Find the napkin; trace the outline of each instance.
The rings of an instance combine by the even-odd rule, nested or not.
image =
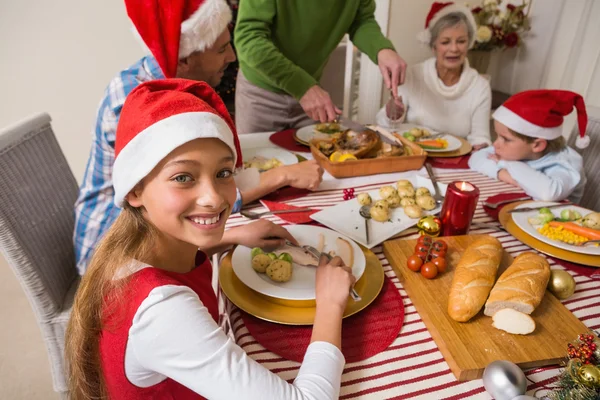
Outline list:
[[[319,211],[320,210],[309,210],[311,211],[292,213],[287,213],[276,214],[276,216],[287,222],[294,224],[300,224],[314,222],[309,216]],[[306,207],[298,207],[284,203],[269,201],[263,199],[261,202],[263,205],[271,211],[288,210],[293,210]]]
[[[516,193],[502,193],[488,198],[484,201],[487,202],[494,203],[506,200],[522,198],[527,196],[527,194],[523,192],[518,192]],[[490,208],[484,205],[483,206],[484,211],[491,217],[497,221],[499,213],[502,208],[510,203],[505,204],[501,205],[496,208]]]
[[[457,157],[450,157],[446,158],[442,157],[428,157],[428,161],[432,167],[446,169],[469,169],[468,162],[471,154]]]
[[[290,151],[297,152],[310,152],[310,148],[306,146],[300,144],[294,139],[294,135],[297,129],[288,129],[274,133],[268,138],[271,142],[281,147]]]

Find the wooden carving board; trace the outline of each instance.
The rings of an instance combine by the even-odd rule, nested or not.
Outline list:
[[[384,242],[383,247],[386,256],[453,373],[459,381],[471,380],[481,378],[486,366],[496,360],[508,360],[524,368],[530,368],[556,364],[560,363],[566,355],[568,343],[576,339],[579,334],[587,332],[588,328],[580,321],[547,290],[541,303],[531,315],[536,323],[536,330],[530,335],[513,335],[492,327],[492,318],[484,315],[482,310],[468,322],[462,323],[452,320],[447,313],[448,298],[454,270],[463,252],[478,236],[471,235],[440,238],[448,244],[448,270],[431,280],[425,278],[419,273],[409,270],[406,265],[407,258],[413,254],[416,240],[406,240],[400,239]],[[498,276],[511,264],[512,258],[505,250]]]

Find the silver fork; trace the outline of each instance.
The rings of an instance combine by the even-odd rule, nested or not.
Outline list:
[[[600,240],[590,240],[583,242],[577,245],[580,246],[586,246],[594,244],[600,244]]]
[[[300,246],[310,252],[319,259],[321,255],[325,256],[327,259],[327,261],[331,261],[332,258],[328,253],[324,252],[320,252],[315,248],[309,245]],[[360,295],[355,291],[354,287],[351,287],[350,291],[350,295],[352,299],[356,302],[361,301],[362,299]]]
[[[245,217],[251,219],[258,219],[263,216],[265,215],[274,214],[282,214],[293,213],[311,211],[313,210],[310,208],[300,208],[302,209],[288,210],[282,210],[270,211],[259,213],[254,213],[247,210],[244,210],[240,211],[240,214]]]
[[[433,197],[437,204],[441,204],[444,200],[444,198],[441,194],[441,192],[438,186],[437,181],[434,175],[430,164],[429,163],[425,163],[425,167],[433,186],[435,192]]]

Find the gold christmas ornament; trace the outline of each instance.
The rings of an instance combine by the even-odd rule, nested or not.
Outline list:
[[[547,286],[548,290],[552,293],[559,299],[563,300],[569,298],[574,292],[576,287],[576,283],[573,277],[567,272],[563,270],[553,269]]]
[[[425,235],[433,237],[439,236],[441,229],[441,222],[438,218],[434,216],[428,215],[420,218],[417,224],[417,227],[421,235]]]
[[[591,364],[585,364],[578,369],[577,373],[579,381],[585,385],[589,387],[595,388],[600,387],[600,368],[597,367]]]

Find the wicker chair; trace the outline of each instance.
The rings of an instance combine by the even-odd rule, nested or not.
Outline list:
[[[600,171],[600,157],[597,155],[600,154],[600,108],[587,106],[588,119],[588,123],[586,131],[590,138],[590,145],[586,148],[582,150],[576,148],[575,141],[579,133],[577,124],[574,128],[568,141],[568,145],[582,154],[584,161],[584,168],[586,175],[587,181],[583,197],[580,203],[581,206],[596,211],[600,211],[600,174],[597,172]]]
[[[75,263],[72,239],[74,223],[73,206],[78,193],[78,186],[51,128],[49,115],[44,113],[35,116],[0,131],[0,220],[0,251],[17,277],[33,309],[44,339],[50,361],[54,390],[64,398],[68,396],[64,357],[65,331],[79,281]]]

